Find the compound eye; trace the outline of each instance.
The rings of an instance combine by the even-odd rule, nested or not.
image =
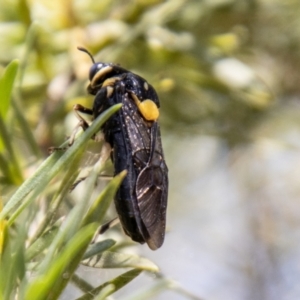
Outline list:
[[[91,88],[100,87],[103,82],[106,79],[111,76],[112,73],[114,69],[113,70],[113,66],[109,65],[110,64],[97,63],[93,65],[90,70],[90,77],[89,75]]]
[[[94,77],[99,70],[100,69],[104,66],[103,65],[102,63],[95,63],[95,65],[94,63],[90,69],[89,76],[89,80],[92,81]]]

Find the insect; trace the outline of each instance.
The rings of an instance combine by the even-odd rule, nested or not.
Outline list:
[[[126,169],[127,174],[115,196],[114,202],[123,230],[133,240],[142,244],[146,242],[151,250],[155,250],[163,244],[165,233],[167,200],[168,192],[168,171],[163,152],[159,125],[157,121],[159,114],[159,101],[156,91],[145,79],[115,64],[95,62],[93,57],[86,49],[79,47],[77,48],[89,55],[93,63],[89,73],[90,82],[87,89],[89,93],[95,96],[92,110],[77,104],[76,111],[92,115],[94,119],[105,110],[115,104],[122,103],[121,109],[108,120],[102,127],[105,141],[111,146],[112,152],[111,156],[116,174]],[[83,130],[89,125],[81,119]]]

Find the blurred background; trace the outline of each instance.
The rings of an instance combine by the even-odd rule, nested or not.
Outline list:
[[[1,194],[6,200],[22,181],[30,175],[45,157],[49,146],[58,145],[71,133],[74,126],[73,104],[80,103],[90,108],[94,98],[87,96],[86,89],[90,58],[75,48],[83,45],[100,61],[117,63],[147,79],[156,89],[161,100],[160,120],[165,157],[169,168],[170,184],[166,239],[162,248],[154,252],[143,245],[135,245],[135,251],[156,263],[164,276],[177,282],[182,288],[201,299],[218,300],[295,300],[300,298],[300,98],[300,3],[295,0],[177,0],[168,1],[150,0],[114,1],[108,0],[0,0],[0,72],[12,59],[19,58],[21,66],[14,96],[33,133],[25,136],[19,117],[10,109],[6,118],[17,157],[20,163],[22,176],[1,168]],[[145,273],[114,295],[115,299],[122,299],[152,284],[154,279]],[[83,275],[96,283],[111,276],[108,270],[97,271],[86,267],[81,269]],[[183,294],[165,290],[152,299],[187,299]],[[62,299],[72,299],[80,294],[70,286]]]

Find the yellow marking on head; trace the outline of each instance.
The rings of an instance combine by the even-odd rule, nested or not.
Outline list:
[[[140,112],[144,118],[148,121],[154,121],[158,119],[159,115],[159,111],[157,105],[150,99],[145,99],[144,101],[140,101],[136,95],[132,93],[131,94],[131,95]]]
[[[147,90],[148,90],[149,86],[147,82],[145,80],[144,85],[144,89]]]
[[[113,67],[111,66],[107,66],[103,68],[102,68],[96,73],[92,79],[91,84],[92,87],[95,87],[97,84],[96,83],[99,79],[113,70]]]

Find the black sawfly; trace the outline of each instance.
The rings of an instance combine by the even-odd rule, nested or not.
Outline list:
[[[112,150],[111,156],[114,166],[114,171],[116,175],[126,169],[128,174],[123,181],[114,199],[115,205],[123,230],[132,240],[142,244],[146,242],[151,250],[156,250],[164,243],[168,189],[168,169],[164,157],[158,120],[160,103],[155,89],[143,78],[115,64],[109,63],[95,62],[94,58],[86,49],[79,47],[77,48],[89,55],[93,63],[89,73],[90,82],[87,89],[89,93],[95,96],[92,110],[76,104],[75,110],[90,115],[94,119],[104,111],[115,104],[122,103],[122,108],[104,124],[102,128],[104,139],[110,146]],[[87,129],[88,125],[80,116],[82,129]]]

